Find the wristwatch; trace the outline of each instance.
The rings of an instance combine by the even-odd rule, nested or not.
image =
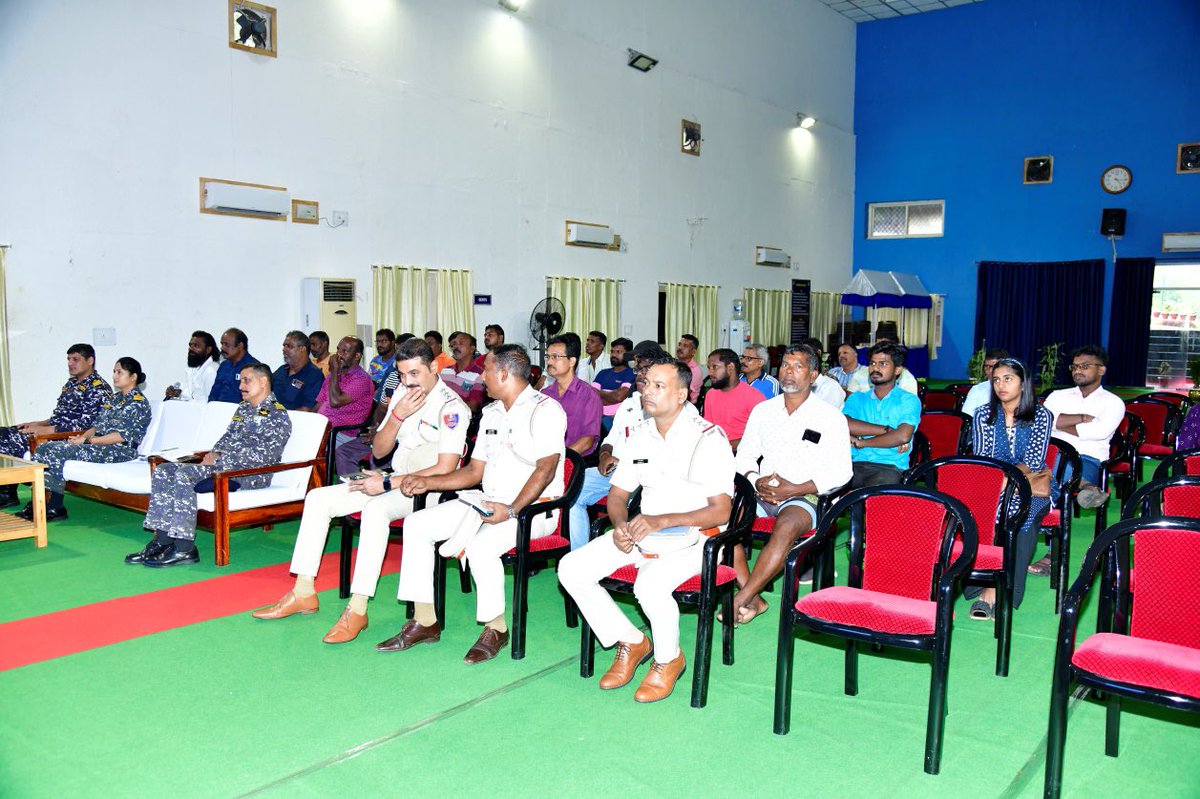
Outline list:
[[[392,489],[391,479],[390,475],[385,475],[383,481],[382,485],[384,493],[390,492]]]

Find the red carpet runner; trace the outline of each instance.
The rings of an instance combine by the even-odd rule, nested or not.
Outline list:
[[[0,671],[11,669],[230,615],[246,612],[276,601],[292,585],[287,562],[148,593],[114,599],[57,612],[0,624]],[[318,591],[333,589],[338,585],[338,556],[337,552],[324,555],[316,585]],[[402,546],[394,542],[388,549],[381,574],[398,571]]]

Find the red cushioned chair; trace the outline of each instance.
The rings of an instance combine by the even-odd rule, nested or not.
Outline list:
[[[959,499],[969,510],[976,525],[979,542],[976,557],[966,581],[996,588],[995,635],[997,639],[996,676],[1007,676],[1011,644],[1012,606],[1016,568],[1024,568],[1026,564],[1014,563],[1015,537],[1029,512],[1030,490],[1028,481],[1016,467],[991,458],[975,456],[953,456],[935,459],[905,473],[904,484],[926,486]],[[952,554],[956,558],[963,546],[956,540]],[[1017,509],[1009,512],[1014,494],[1017,498]]]
[[[851,492],[833,506],[814,537],[797,544],[789,555],[783,583],[777,656],[774,731],[782,735],[789,731],[795,634],[796,626],[845,638],[845,694],[857,695],[857,646],[859,642],[930,651],[933,659],[925,747],[925,772],[935,774],[939,772],[945,712],[946,686],[954,604],[960,581],[969,572],[977,551],[977,532],[971,513],[962,502],[946,494],[919,487],[890,485],[864,488]],[[796,579],[812,562],[817,551],[834,543],[839,517],[850,515],[850,560],[848,585],[823,588],[798,598]],[[963,544],[957,557],[952,556],[957,531]]]
[[[1145,429],[1140,417],[1132,413],[1127,412],[1111,439],[1109,458],[1100,464],[1100,480],[1098,486],[1102,491],[1115,490],[1120,505],[1127,499],[1136,487],[1134,479],[1137,449],[1144,443]],[[1108,526],[1108,500],[1097,511],[1095,517],[1095,534],[1097,535]]]
[[[946,386],[944,390],[954,393],[960,397],[965,401],[968,394],[975,384],[968,382],[958,382]]]
[[[930,459],[936,459],[956,455],[966,454],[970,450],[972,417],[956,410],[922,411],[918,428],[928,441]]]
[[[1050,547],[1051,569],[1050,580],[1052,588],[1056,590],[1055,613],[1059,612],[1067,585],[1070,555],[1071,524],[1074,506],[1074,498],[1078,491],[1082,473],[1082,461],[1074,447],[1059,438],[1051,438],[1046,451],[1046,465],[1055,471],[1055,483],[1058,487],[1058,493],[1052,497],[1052,505],[1039,522],[1039,529]],[[1065,479],[1069,472],[1072,476],[1070,480]]]
[[[1178,406],[1159,400],[1138,397],[1125,403],[1127,411],[1140,417],[1145,427],[1145,442],[1137,449],[1136,469],[1138,483],[1143,479],[1142,461],[1148,458],[1161,460],[1175,454],[1175,438],[1182,422],[1182,414]]]
[[[701,572],[678,585],[672,596],[682,609],[695,609],[698,614],[691,705],[694,709],[706,706],[711,656],[714,617],[719,600],[722,611],[722,661],[726,666],[734,663],[733,642],[734,619],[732,599],[736,586],[736,573],[732,564],[734,545],[747,542],[750,528],[756,512],[756,495],[753,487],[745,477],[735,474],[735,490],[729,523],[724,531],[705,539]],[[619,596],[633,597],[633,585],[637,577],[637,567],[627,564],[599,582],[602,587]],[[594,673],[595,637],[585,617],[581,624],[580,676],[589,679]],[[596,538],[610,527],[607,517],[596,521],[591,532],[591,539]],[[630,498],[630,516],[635,516],[641,489]]]
[[[909,458],[909,465],[910,469],[915,467],[932,459],[930,441],[920,429],[916,430],[910,443]]]
[[[512,623],[511,630],[511,655],[514,660],[522,659],[525,654],[528,582],[531,570],[544,568],[554,560],[556,573],[558,562],[570,549],[568,509],[573,505],[581,490],[584,476],[583,458],[574,451],[567,448],[564,469],[565,490],[559,498],[543,502],[535,502],[518,513],[517,545],[502,557],[503,563],[513,569]],[[558,525],[554,533],[535,539],[531,539],[531,521],[540,513],[548,513],[559,509]],[[568,594],[560,588],[563,598],[567,626],[573,628],[578,624],[576,607]]]
[[[953,391],[928,389],[924,391],[921,397],[922,411],[929,411],[934,410],[941,411],[960,411],[964,398]]]
[[[1169,391],[1158,391],[1140,395],[1134,399],[1140,399],[1153,400],[1166,402],[1173,405],[1185,414],[1192,404],[1187,395]]]
[[[1154,474],[1153,479],[1157,480],[1171,476],[1200,475],[1200,449],[1191,449],[1193,450],[1180,451],[1160,463]]]
[[[1192,712],[1200,712],[1200,521],[1175,518],[1137,518],[1120,521],[1104,532],[1090,547],[1079,576],[1065,598],[1058,633],[1051,697],[1045,773],[1045,796],[1054,799],[1060,796],[1069,707],[1072,684],[1104,693],[1107,708],[1105,755],[1117,757],[1121,698],[1125,698]],[[1103,555],[1115,568],[1103,570],[1106,589],[1116,597],[1112,631],[1095,633],[1076,646],[1080,607],[1094,581]],[[1130,544],[1134,560],[1130,569]]]
[[[748,538],[745,545],[748,560],[752,553],[753,542],[767,542],[773,532],[776,520],[772,517],[756,517],[752,521]],[[811,537],[815,532],[815,528],[824,514],[828,512],[833,503],[848,491],[848,483],[818,497],[817,516],[813,529],[801,534],[801,539]],[[833,584],[835,570],[833,557],[824,557],[824,552],[818,556],[818,563],[814,569],[813,582],[814,588]],[[768,592],[773,590],[773,580],[765,586],[764,590]]]

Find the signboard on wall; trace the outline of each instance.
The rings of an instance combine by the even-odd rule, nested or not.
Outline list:
[[[806,279],[792,279],[791,284],[791,299],[790,312],[791,316],[790,335],[790,343],[794,345],[799,344],[804,339],[809,337],[810,317],[811,281]]]

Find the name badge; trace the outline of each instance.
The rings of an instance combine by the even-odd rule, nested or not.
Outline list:
[[[292,387],[298,389],[302,388],[304,384],[303,380],[297,379],[293,379],[291,382]]]
[[[488,429],[484,431],[486,435],[495,435],[499,432],[495,429]]]
[[[639,464],[646,464],[650,461],[649,460],[644,458],[642,459],[635,459],[631,462],[636,465]]]

